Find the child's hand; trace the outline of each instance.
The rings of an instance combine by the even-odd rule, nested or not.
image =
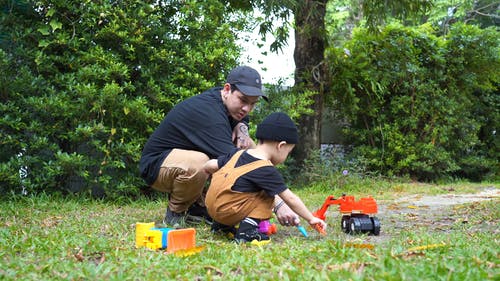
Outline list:
[[[281,225],[286,226],[295,226],[299,225],[300,221],[296,213],[291,210],[287,204],[283,204],[276,212],[276,216]]]
[[[318,218],[314,217],[313,219],[309,220],[309,224],[315,229],[322,234],[326,234],[326,232],[327,224],[322,220]]]

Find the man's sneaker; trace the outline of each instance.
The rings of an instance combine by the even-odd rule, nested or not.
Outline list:
[[[219,223],[215,221],[214,220],[211,226],[211,231],[213,234],[217,234],[220,233],[226,236],[231,239],[233,239],[234,238],[236,233],[236,229],[234,226],[230,226]]]
[[[178,227],[184,225],[186,222],[186,217],[185,213],[177,213],[170,210],[171,209],[167,207],[166,215],[165,216],[162,223],[173,227]]]
[[[235,236],[235,241],[238,243],[249,243],[253,244],[260,245],[266,244],[270,242],[270,238],[267,234],[259,232],[258,229],[258,223],[255,219],[249,218],[245,218],[240,224]]]
[[[167,206],[166,214],[164,218],[163,223],[172,227],[180,227],[186,224],[199,224],[203,222],[210,225],[212,224],[212,219],[209,215],[205,207],[203,207],[196,203],[194,203],[187,211],[180,213],[175,212],[171,211]]]
[[[186,213],[186,222],[188,223],[195,224],[199,224],[203,222],[204,222],[210,226],[213,222],[212,218],[210,217],[206,208],[202,206],[197,203],[194,203],[194,204],[190,206]]]

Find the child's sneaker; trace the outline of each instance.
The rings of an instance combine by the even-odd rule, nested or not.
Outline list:
[[[245,218],[240,224],[235,236],[235,241],[238,243],[249,243],[257,245],[261,245],[266,244],[270,242],[269,236],[265,234],[258,231],[258,220],[250,218]]]
[[[167,210],[163,222],[164,224],[175,228],[184,226],[188,225],[195,225],[203,223],[210,225],[212,224],[212,219],[209,215],[205,207],[201,206],[197,203],[195,203],[189,207],[187,211],[179,213],[174,212],[167,207]]]

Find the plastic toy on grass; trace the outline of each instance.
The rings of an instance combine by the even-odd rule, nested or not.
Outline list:
[[[277,228],[276,224],[272,223],[268,220],[261,220],[259,224],[259,232],[268,235],[276,234],[277,232]]]
[[[259,224],[259,232],[262,233],[269,235],[276,234],[277,232],[277,227],[275,223],[272,223],[268,220],[262,220]],[[308,237],[308,234],[306,230],[303,226],[299,225],[297,225],[297,228],[301,234],[305,237]]]
[[[308,234],[306,230],[303,226],[299,225],[297,227],[300,232],[304,237],[308,237]]]
[[[156,228],[154,222],[149,223],[136,223],[136,248],[145,247],[155,250],[162,249],[166,249],[166,253],[187,252],[198,249],[195,245],[195,240],[196,230],[193,228],[180,229],[166,228]]]
[[[320,224],[315,224],[313,227],[318,233],[324,236],[327,234],[326,232]]]
[[[313,215],[323,220],[326,220],[326,211],[330,205],[339,205],[339,209],[342,215],[341,222],[341,227],[344,232],[350,234],[367,233],[375,235],[380,235],[380,221],[374,216],[378,211],[376,201],[371,197],[362,198],[358,201],[355,201],[354,196],[349,196],[343,195],[337,199],[333,196],[328,196],[320,209],[313,213]]]

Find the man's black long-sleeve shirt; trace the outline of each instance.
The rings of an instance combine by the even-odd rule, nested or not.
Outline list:
[[[143,150],[139,165],[141,176],[146,182],[149,185],[153,184],[157,177],[162,163],[173,148],[199,151],[205,153],[208,157],[212,159],[231,152],[235,147],[232,141],[232,132],[235,125],[239,122],[228,115],[228,112],[222,101],[220,92],[222,88],[218,87],[208,90],[198,95],[189,98],[176,105],[167,115],[158,127],[149,138]],[[248,116],[242,121],[248,123]]]

